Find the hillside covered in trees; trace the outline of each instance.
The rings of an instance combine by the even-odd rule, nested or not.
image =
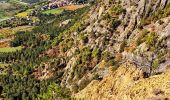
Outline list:
[[[170,49],[169,39],[170,33],[170,0],[86,0],[73,0],[74,3],[67,5],[63,5],[60,7],[52,7],[46,6],[56,1],[45,1],[23,0],[19,2],[11,3],[12,0],[7,1],[9,2],[2,2],[9,7],[4,6],[2,12],[0,9],[0,98],[10,100],[69,100],[73,99],[78,100],[102,100],[106,99],[121,100],[153,100],[162,99],[166,100],[170,99],[169,81]]]

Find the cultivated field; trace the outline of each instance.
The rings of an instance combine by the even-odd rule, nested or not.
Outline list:
[[[31,13],[32,9],[29,9],[29,10],[19,13],[16,15],[14,16],[19,17],[26,17]]]
[[[69,10],[73,11],[78,9],[81,8],[85,7],[87,5],[68,5],[70,6],[66,6],[54,9],[47,10],[42,12],[44,14],[48,14],[46,15],[52,14],[56,14],[54,15],[60,14],[65,10]]]
[[[3,68],[10,65],[11,64],[1,63],[0,61],[0,68]]]
[[[6,53],[11,52],[15,52],[21,50],[23,48],[20,46],[18,47],[10,47],[0,48],[0,52]]]
[[[20,26],[13,28],[8,28],[10,27],[6,28],[0,29],[0,39],[3,38],[5,38],[15,34],[16,32],[21,31],[31,31],[33,28],[33,26]]]
[[[71,5],[67,6],[61,7],[62,9],[69,10],[77,10],[77,9],[85,7],[85,5]]]
[[[0,48],[9,47],[10,43],[13,39],[16,32],[21,31],[31,31],[33,28],[33,26],[18,26],[20,27],[12,28],[6,28],[0,29]]]
[[[56,8],[56,9],[47,10],[41,13],[45,14],[50,15],[48,14],[53,14],[58,15],[56,14],[61,14],[64,10],[60,8]]]

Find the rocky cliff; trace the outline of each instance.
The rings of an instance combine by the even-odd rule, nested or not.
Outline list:
[[[122,99],[126,100],[131,99],[144,99],[157,97],[162,96],[166,98],[170,95],[168,90],[169,82],[168,73],[163,74],[156,76],[153,75],[159,74],[166,71],[170,63],[169,52],[170,44],[170,38],[169,40],[170,32],[170,16],[170,0],[98,0],[90,9],[88,12],[83,15],[81,20],[80,20],[63,34],[57,38],[60,42],[56,45],[49,51],[56,51],[52,55],[61,59],[58,65],[61,65],[63,74],[61,80],[61,86],[65,87],[70,89],[72,93],[74,98],[96,99],[102,100],[105,99],[112,98],[120,100]]]

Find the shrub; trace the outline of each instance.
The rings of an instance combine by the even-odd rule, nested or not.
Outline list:
[[[107,14],[103,14],[102,18],[103,16],[103,20],[109,20],[111,17],[109,13],[105,13]]]
[[[110,59],[110,53],[108,52],[103,52],[102,55],[101,59],[107,61]]]
[[[147,18],[142,19],[140,25],[137,27],[142,27],[142,26],[150,24],[153,20],[154,22],[158,20],[169,16],[170,14],[170,6],[168,5],[165,9],[161,10],[163,9],[159,9],[155,12],[154,13],[153,15]]]
[[[92,53],[92,57],[95,58],[97,58],[98,59],[100,55],[100,50],[98,48],[94,48],[96,49],[93,49]]]
[[[111,13],[113,13],[117,15],[122,14],[120,13],[125,13],[126,11],[126,10],[122,8],[122,6],[118,4],[114,4],[111,9]]]
[[[143,30],[141,34],[136,41],[136,46],[139,46],[143,41],[144,43],[144,39],[145,37],[148,33],[148,31],[147,30]]]
[[[48,86],[46,93],[44,93],[41,95],[39,95],[40,98],[38,99],[45,99],[43,100],[47,99],[45,100],[49,99],[52,100],[55,95],[56,99],[68,99],[69,100],[70,98],[69,93],[70,95],[70,91],[68,91],[68,89],[61,88],[58,84],[54,83],[52,83],[52,84]]]
[[[153,69],[157,69],[159,66],[159,61],[160,60],[156,59],[154,60],[152,65]]]
[[[88,41],[88,37],[85,33],[81,33],[79,36],[83,43],[87,43]]]
[[[123,52],[124,51],[124,47],[125,48],[127,43],[125,42],[127,41],[123,41],[123,42],[120,46],[120,50],[118,51]]]
[[[110,59],[107,63],[107,66],[113,66],[115,64],[115,60],[114,59]]]
[[[146,39],[146,44],[150,46],[153,45],[151,46],[155,45],[157,37],[157,34],[154,32],[152,32],[146,36],[145,41]]]
[[[115,29],[121,24],[121,21],[114,18],[114,19],[111,20],[111,26],[114,30]]]
[[[90,48],[88,47],[86,47],[81,50],[81,55],[82,63],[84,63],[89,60],[90,60],[91,54]]]
[[[142,19],[139,26],[137,27],[140,28],[141,28],[146,25],[150,24],[153,19],[150,17],[146,18],[148,19]]]
[[[68,48],[71,48],[73,45],[74,44],[74,40],[73,39],[69,39],[71,40],[67,41],[67,43],[66,43]]]

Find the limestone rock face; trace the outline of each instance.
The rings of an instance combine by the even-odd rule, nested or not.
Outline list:
[[[161,39],[169,37],[168,38],[170,37],[170,32],[169,34],[170,30],[170,23],[169,25],[165,27],[165,28],[160,34],[161,36],[160,37]]]
[[[114,73],[111,73],[107,76],[101,81],[94,80],[84,89],[78,93],[72,96],[75,97],[73,98],[79,99],[81,98],[85,100],[109,100],[107,99],[116,100],[146,100],[165,99],[169,97],[170,95],[170,88],[169,90],[170,83],[169,85],[170,79],[170,75],[169,70],[166,72],[160,75],[158,75],[148,78],[143,78],[144,76],[143,71],[136,66],[135,64],[131,63],[125,63],[119,67]]]
[[[169,54],[170,42],[170,17],[167,16],[162,18],[162,16],[156,20],[152,19],[156,12],[159,12],[159,10],[163,10],[169,6],[170,0],[120,0],[101,0],[94,4],[90,9],[84,16],[81,21],[76,24],[71,30],[75,29],[76,31],[71,31],[63,36],[63,44],[61,43],[62,46],[68,45],[68,47],[64,49],[65,53],[62,55],[66,60],[65,66],[63,68],[63,74],[61,78],[61,84],[62,86],[70,89],[72,93],[74,98],[83,98],[86,100],[105,100],[111,99],[116,100],[142,100],[155,98],[161,91],[160,97],[165,97],[169,93],[161,89],[167,88],[168,85],[160,88],[161,84],[152,83],[153,79],[156,82],[160,82],[159,78],[151,77],[147,79],[143,77],[148,77],[160,73],[165,72],[170,64]],[[165,73],[161,75],[158,75],[158,77],[164,77]],[[168,83],[168,80],[163,80],[162,82]],[[62,25],[68,24],[66,20]],[[113,69],[119,67],[115,72],[111,71],[116,69]],[[150,94],[144,97],[145,92],[146,93]],[[142,86],[136,87],[138,83]],[[63,48],[59,45],[61,50],[59,54]],[[54,51],[49,51],[49,52],[55,53]],[[59,53],[56,51],[56,55]],[[147,85],[144,84],[146,81]],[[151,90],[148,88],[151,87]]]
[[[104,10],[104,9],[103,5],[101,8],[100,6],[99,13],[98,17],[99,15],[99,19],[102,14]]]

